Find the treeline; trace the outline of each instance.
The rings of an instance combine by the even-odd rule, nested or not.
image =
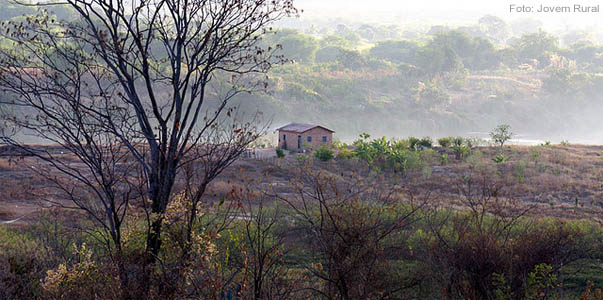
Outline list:
[[[590,134],[597,118],[594,112],[601,108],[603,47],[592,39],[576,37],[572,39],[566,37],[563,46],[558,37],[538,29],[499,41],[463,28],[435,28],[430,32],[403,39],[368,40],[355,30],[349,28],[320,35],[305,34],[298,31],[283,29],[265,38],[266,45],[282,45],[280,53],[291,59],[292,63],[271,70],[270,95],[242,97],[239,102],[250,109],[257,108],[275,117],[275,123],[285,123],[295,120],[303,122],[318,123],[338,129],[339,136],[348,139],[363,131],[384,135],[407,134],[434,135],[438,134],[455,135],[478,131],[485,131],[501,122],[510,123],[524,134],[540,135],[545,139],[562,139],[569,134],[583,136]],[[559,137],[549,135],[558,132]],[[384,122],[373,122],[377,118]]]
[[[384,68],[388,63],[396,65],[404,64],[414,66],[426,74],[457,71],[464,68],[471,71],[496,70],[502,67],[515,68],[523,64],[528,64],[535,69],[543,69],[554,63],[559,68],[573,60],[578,69],[593,72],[601,72],[603,47],[595,41],[587,39],[577,39],[574,43],[560,48],[559,38],[541,30],[510,39],[507,44],[498,44],[487,37],[477,35],[462,29],[439,28],[430,33],[411,39],[388,39],[371,43],[353,31],[339,35],[314,36],[289,29],[281,29],[275,34],[267,37],[266,44],[273,45],[279,44],[283,47],[282,54],[296,62],[303,64],[336,64],[340,68]]]
[[[351,139],[364,131],[380,135],[463,135],[469,132],[484,132],[500,123],[511,123],[519,132],[554,140],[561,140],[576,136],[588,138],[599,136],[593,129],[598,123],[603,83],[602,70],[603,48],[590,33],[577,31],[568,32],[558,37],[539,29],[542,24],[526,21],[510,23],[492,16],[485,16],[472,25],[453,28],[434,26],[429,30],[370,24],[320,26],[302,31],[280,28],[274,33],[262,37],[264,46],[277,49],[277,53],[290,60],[289,64],[274,67],[270,72],[266,94],[241,94],[233,100],[246,111],[263,111],[277,125],[294,121],[321,124],[335,129],[340,138]],[[4,18],[31,12],[31,8],[19,7],[3,2]],[[208,97],[221,92],[213,90]]]

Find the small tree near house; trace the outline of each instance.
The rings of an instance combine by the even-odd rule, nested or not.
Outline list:
[[[513,134],[510,129],[510,125],[506,124],[501,124],[503,125],[499,125],[490,132],[490,136],[493,142],[497,144],[502,149],[505,143],[512,138]]]

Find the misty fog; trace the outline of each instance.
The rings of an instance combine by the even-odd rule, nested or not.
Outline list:
[[[374,136],[402,137],[413,136],[467,136],[487,138],[487,133],[498,124],[510,124],[516,136],[516,142],[535,144],[545,141],[593,144],[603,144],[603,127],[599,119],[603,110],[603,30],[600,13],[519,13],[510,11],[511,1],[453,1],[434,0],[415,2],[387,0],[300,0],[295,4],[303,11],[299,17],[280,20],[273,33],[262,37],[264,47],[282,45],[281,54],[290,59],[288,63],[274,67],[268,74],[268,92],[258,94],[241,94],[235,102],[248,112],[262,111],[274,128],[290,122],[317,123],[334,130],[338,139],[349,142],[365,131]],[[4,20],[30,13],[32,9],[5,5],[0,17]],[[68,17],[69,10],[55,12],[58,16]],[[558,0],[544,5],[562,5]]]

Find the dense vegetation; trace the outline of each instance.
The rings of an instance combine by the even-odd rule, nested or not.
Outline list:
[[[499,123],[511,123],[519,132],[557,140],[565,139],[569,135],[591,138],[596,135],[591,130],[598,117],[592,111],[600,110],[603,81],[601,73],[603,47],[593,40],[564,38],[565,44],[561,46],[557,37],[540,30],[517,36],[508,35],[502,42],[487,35],[488,29],[442,28],[425,33],[417,32],[415,37],[403,39],[377,38],[365,33],[368,28],[385,36],[380,30],[386,29],[367,26],[351,27],[319,34],[306,34],[298,31],[284,29],[267,39],[265,43],[282,45],[284,54],[294,62],[271,71],[272,94],[241,99],[242,104],[256,107],[275,117],[275,123],[284,123],[296,120],[322,124],[335,129],[340,137],[348,139],[363,131],[391,136],[420,135],[455,135],[470,132],[483,132]]]
[[[509,123],[520,133],[548,139],[561,140],[576,136],[582,139],[597,139],[597,134],[591,130],[597,123],[603,84],[603,47],[589,33],[574,31],[555,36],[540,29],[539,24],[527,22],[509,24],[495,16],[484,16],[475,25],[452,28],[434,25],[429,31],[397,26],[381,26],[366,24],[331,24],[315,27],[304,32],[292,29],[280,29],[275,33],[264,38],[264,44],[282,48],[281,53],[292,62],[270,70],[269,94],[242,95],[237,101],[247,110],[258,110],[271,117],[276,125],[293,121],[319,123],[335,130],[342,139],[350,139],[362,132],[391,136],[422,135],[456,135],[471,132],[484,132],[500,123]],[[13,5],[2,2],[2,20],[31,12],[31,9],[17,8]],[[69,15],[61,10],[56,15]]]

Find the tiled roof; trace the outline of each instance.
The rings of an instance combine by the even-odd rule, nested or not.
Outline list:
[[[298,123],[291,123],[289,124],[281,127],[276,130],[295,132],[298,133],[302,133],[317,127],[319,127],[331,132],[335,132],[334,131],[319,125],[306,124]]]

